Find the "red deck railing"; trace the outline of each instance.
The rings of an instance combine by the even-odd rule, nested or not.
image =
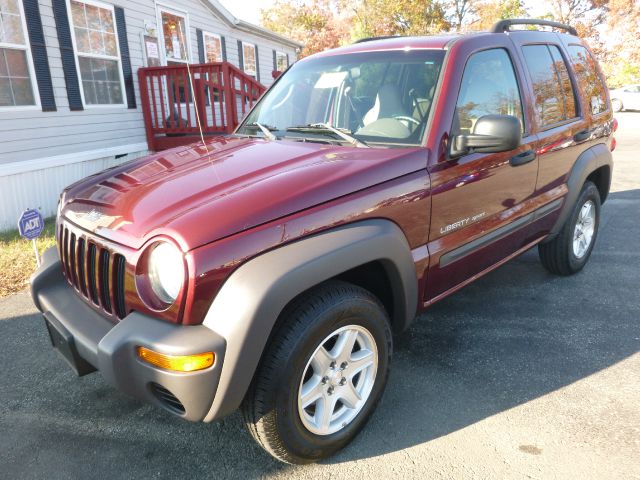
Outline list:
[[[175,66],[139,68],[138,74],[142,107],[149,150],[157,151],[197,141],[200,135],[198,124],[199,119],[204,135],[232,133],[244,116],[264,92],[266,88],[256,80],[228,62],[189,65],[188,70],[186,65]],[[189,80],[189,69],[193,78]]]

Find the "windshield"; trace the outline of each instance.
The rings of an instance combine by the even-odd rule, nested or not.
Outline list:
[[[347,143],[354,145],[420,145],[423,136],[444,54],[443,50],[428,50],[406,51],[402,50],[339,55],[309,59],[295,64],[265,95],[237,130],[237,134],[272,137],[264,134],[265,128],[278,139]]]

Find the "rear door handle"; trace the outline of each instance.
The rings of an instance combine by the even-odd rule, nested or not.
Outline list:
[[[586,140],[590,137],[590,130],[586,129],[576,133],[573,137],[573,140],[578,143],[578,142],[582,142]]]
[[[532,161],[536,158],[536,152],[533,150],[528,150],[511,157],[510,162],[511,166],[519,166],[528,163]]]

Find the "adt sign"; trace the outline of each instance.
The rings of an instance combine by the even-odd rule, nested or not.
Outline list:
[[[44,228],[44,221],[42,215],[37,210],[31,209],[27,209],[22,214],[18,222],[18,227],[20,235],[25,238],[32,240],[40,236]]]

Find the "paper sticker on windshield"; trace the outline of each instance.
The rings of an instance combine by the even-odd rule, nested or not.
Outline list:
[[[322,74],[314,86],[314,88],[322,89],[325,88],[334,88],[338,87],[342,84],[348,73],[349,72],[343,71],[339,72],[326,72]]]

